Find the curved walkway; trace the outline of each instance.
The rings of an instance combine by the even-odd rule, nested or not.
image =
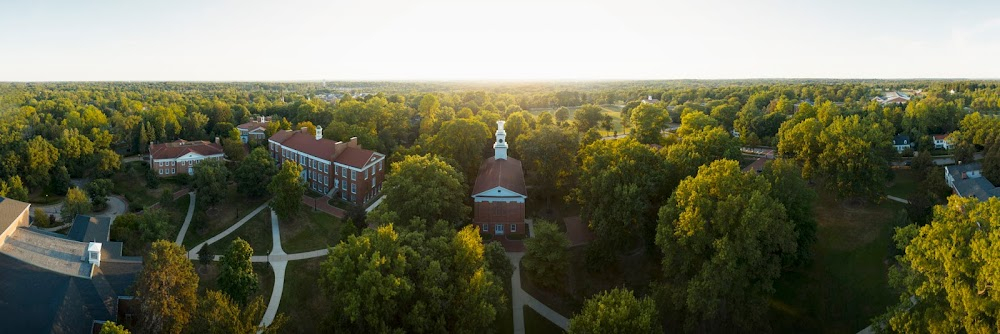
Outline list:
[[[539,314],[564,330],[568,330],[569,323],[568,319],[539,301],[522,289],[520,275],[520,261],[524,254],[520,252],[508,252],[507,255],[509,259],[514,266],[514,271],[511,282],[512,288],[512,294],[511,298],[513,311],[514,329],[515,334],[525,334],[523,309],[525,305],[529,306]]]
[[[195,192],[189,192],[190,198],[188,211],[182,226],[175,242],[179,245],[181,245],[188,229],[193,216],[194,211],[196,202],[196,197]]]
[[[273,321],[279,307],[284,285],[284,276],[287,263],[287,258],[279,261],[269,261],[274,272],[274,285],[268,305],[260,324],[262,327],[270,325]],[[272,209],[271,211],[272,239],[273,247],[270,256],[283,256],[286,254],[281,247],[278,218]]]
[[[239,228],[255,216],[262,210],[267,207],[269,202],[265,202],[236,223],[224,231],[201,243],[192,248],[189,252],[189,258],[197,259],[197,253],[206,243],[210,244],[214,243],[230,234]],[[190,220],[188,219],[182,228],[182,234],[186,232],[186,228]],[[183,238],[179,236],[178,240],[182,240]],[[194,203],[194,198],[192,198],[192,203]],[[191,213],[189,210],[189,217]]]

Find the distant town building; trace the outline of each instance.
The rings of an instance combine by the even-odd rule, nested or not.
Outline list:
[[[521,161],[507,156],[508,144],[505,139],[504,121],[497,121],[498,128],[495,134],[496,138],[494,145],[494,156],[487,159],[481,164],[472,193],[474,204],[474,222],[482,233],[497,235],[524,233],[525,207],[525,201],[527,197],[524,174]]]
[[[913,142],[908,135],[904,135],[900,134],[895,136],[893,140],[893,145],[897,152],[901,153],[907,149],[911,149],[915,146]]]
[[[238,125],[237,128],[240,132],[241,141],[245,144],[251,140],[256,141],[262,141],[267,138],[265,134],[267,124],[271,121],[271,117],[258,116],[255,120]]]
[[[216,160],[223,160],[225,155],[217,137],[215,142],[201,141],[192,141],[178,140],[170,143],[150,144],[149,148],[150,158],[150,168],[160,177],[165,177],[180,174],[194,175],[194,171],[193,167],[197,164],[207,159]]]
[[[933,141],[935,149],[947,149],[945,150],[951,149],[952,145],[950,138],[950,134],[938,134],[933,136]]]
[[[660,100],[653,98],[653,96],[652,95],[648,95],[646,99],[641,100],[641,103],[645,103],[652,104],[660,102]]]
[[[974,197],[980,200],[985,201],[992,197],[1000,197],[1000,188],[996,187],[988,180],[982,176],[982,167],[980,163],[973,163],[961,164],[945,166],[945,177],[948,184],[953,190],[957,194],[964,197]]]
[[[287,161],[293,161],[304,167],[301,176],[311,190],[333,197],[337,197],[363,206],[371,200],[375,199],[380,193],[385,172],[384,154],[365,149],[359,146],[356,137],[352,137],[348,143],[322,138],[322,127],[317,127],[315,136],[304,127],[296,131],[286,130],[275,133],[268,139],[270,152],[279,165]]]
[[[889,104],[905,104],[909,102],[911,98],[911,96],[905,93],[897,91],[886,92],[883,96],[873,98],[872,100],[884,105]]]

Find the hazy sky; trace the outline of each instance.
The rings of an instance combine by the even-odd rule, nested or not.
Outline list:
[[[775,0],[753,1],[646,1],[624,0],[586,1],[505,0],[423,1],[287,1],[88,1],[2,0],[0,4],[0,81],[105,80],[519,80],[576,79],[789,78],[1000,78],[1000,1],[845,1]]]

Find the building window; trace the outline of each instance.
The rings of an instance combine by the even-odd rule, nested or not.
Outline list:
[[[376,179],[373,177],[371,181],[371,185],[372,189],[374,189],[376,185],[375,186],[376,182]]]
[[[518,225],[514,224],[510,224],[510,231],[512,232],[516,232],[517,230],[516,226]]]
[[[356,184],[351,184],[351,192],[352,194],[356,194]]]
[[[171,172],[169,173],[173,174],[176,173],[174,168],[171,168]]]
[[[159,174],[162,175],[163,173],[163,169],[161,169],[163,168],[159,169]]]
[[[357,172],[353,170],[351,172],[351,181],[356,180],[356,176]]]
[[[345,191],[346,191],[347,187],[347,182],[342,182],[341,185],[341,189]]]
[[[482,225],[482,231],[485,232],[489,232],[488,226],[489,225],[485,223],[483,224]]]
[[[383,161],[380,161],[379,164],[379,170],[381,171],[383,168]]]

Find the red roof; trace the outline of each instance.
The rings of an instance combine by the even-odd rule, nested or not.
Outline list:
[[[522,164],[519,160],[511,158],[496,160],[495,157],[490,157],[484,161],[480,168],[472,193],[475,195],[499,186],[525,196],[527,195],[526,191],[524,173],[522,168]]]
[[[207,156],[223,154],[223,149],[221,145],[206,141],[192,141],[179,140],[168,143],[154,144],[150,146],[150,154],[153,159],[171,159],[178,158],[192,152],[196,153],[203,156]]]
[[[950,134],[939,134],[937,135],[933,135],[933,138],[936,140],[943,140],[949,137]]]
[[[266,126],[267,122],[252,121],[250,122],[244,123],[237,126],[238,129],[241,129],[251,131],[257,129],[266,129]]]
[[[371,162],[373,158],[381,158],[385,156],[373,151],[364,149],[350,143],[333,141],[333,140],[322,138],[317,140],[314,136],[306,132],[286,130],[280,131],[271,136],[269,140],[276,142],[284,146],[327,161],[335,162],[354,167],[361,168]]]

